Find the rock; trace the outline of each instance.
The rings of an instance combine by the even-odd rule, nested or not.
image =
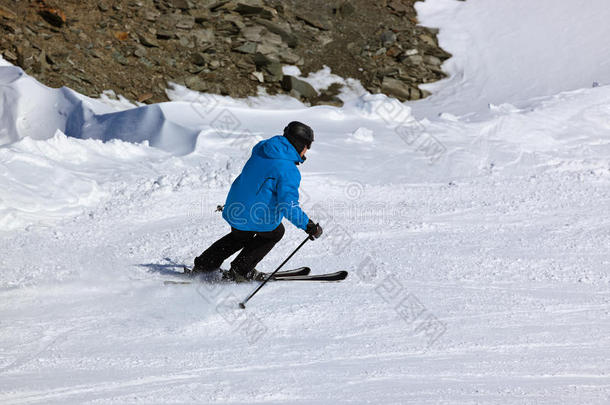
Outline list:
[[[160,39],[165,40],[169,40],[175,38],[176,36],[174,31],[163,29],[159,29],[157,32],[157,38]]]
[[[435,47],[437,46],[436,42],[434,38],[427,34],[421,34],[420,36],[419,34],[419,39],[426,44],[430,46]]]
[[[289,91],[294,90],[304,97],[310,99],[316,97],[317,93],[315,89],[308,83],[293,76],[287,75],[283,77],[281,84],[284,91]]]
[[[381,91],[386,94],[397,98],[402,101],[409,100],[415,100],[420,98],[421,96],[419,89],[413,88],[408,85],[400,80],[389,77],[384,77],[381,86]]]
[[[301,12],[296,12],[295,17],[299,20],[301,20],[307,24],[316,28],[323,30],[329,30],[331,27],[331,23],[327,18],[322,15],[305,13]]]
[[[142,45],[149,47],[158,47],[159,45],[156,39],[154,38],[150,35],[143,33],[138,33],[137,35],[139,40]]]
[[[395,43],[397,39],[397,37],[395,33],[389,30],[383,32],[380,38],[381,42],[384,47],[389,47]]]
[[[61,27],[65,24],[66,20],[65,14],[59,9],[50,7],[44,3],[39,3],[38,12],[41,16],[46,21],[50,24],[56,27]]]
[[[239,25],[235,22],[240,20],[234,18],[236,16],[233,16],[228,19],[223,20],[221,23],[217,24],[216,29],[216,33],[222,34],[218,36],[223,36],[227,38],[237,35],[241,30],[240,26],[245,27],[244,23],[240,21]]]
[[[249,26],[251,27],[246,27],[241,30],[241,34],[246,40],[254,42],[261,42],[262,38],[262,36],[266,31],[265,27],[259,26]]]
[[[406,15],[409,10],[409,6],[401,1],[402,0],[390,0],[387,5],[392,10],[398,15],[402,16]]]
[[[274,9],[263,5],[258,2],[237,2],[234,11],[242,15],[247,16],[258,16],[269,20],[273,19],[277,17],[277,11]]]
[[[140,58],[139,59],[140,63],[141,63],[145,66],[149,68],[153,68],[155,65],[155,64],[146,58],[142,57]]]
[[[201,52],[197,52],[192,55],[191,60],[194,64],[199,66],[203,66],[207,64],[210,58],[208,54],[205,54]]]
[[[167,3],[169,7],[185,10],[187,10],[191,8],[192,7],[189,1],[187,0],[169,0]]]
[[[145,49],[142,45],[138,45],[135,50],[134,53],[135,56],[139,57],[143,57],[147,55],[146,47]]]
[[[336,96],[332,96],[324,94],[323,94],[313,100],[312,101],[312,105],[324,105],[336,107],[342,107],[344,103],[341,99]]]
[[[239,68],[240,69],[247,71],[252,71],[256,69],[256,65],[252,63],[245,59],[240,58],[235,62],[235,66]]]
[[[442,63],[442,61],[438,58],[434,56],[429,55],[425,55],[423,59],[426,64],[436,66],[440,66]]]
[[[247,42],[235,48],[233,48],[233,51],[246,54],[255,54],[257,50],[257,44],[253,42]]]
[[[107,12],[109,10],[109,6],[104,2],[100,2],[99,4],[98,2],[98,9],[103,12]]]
[[[271,45],[272,46],[281,46],[283,43],[282,38],[278,35],[271,32],[265,32],[263,36],[261,37],[261,41],[265,44]]]
[[[189,30],[193,28],[195,24],[195,18],[191,16],[184,16],[177,21],[175,27],[180,29]]]
[[[410,100],[417,100],[422,98],[423,96],[421,91],[417,88],[411,87],[410,90]]]
[[[3,58],[10,62],[14,64],[17,62],[18,58],[16,54],[9,50],[2,50]]]
[[[214,41],[215,38],[213,30],[209,29],[197,29],[199,30],[194,30],[191,32],[195,39],[197,46],[201,46],[204,44],[215,42]]]
[[[393,58],[401,54],[402,50],[398,47],[396,46],[392,46],[387,50],[386,55],[392,58]]]
[[[158,18],[161,15],[157,12],[152,10],[145,10],[144,13],[144,17],[147,21],[152,22],[156,22]]]
[[[203,92],[209,89],[209,86],[207,82],[202,79],[198,76],[190,76],[185,79],[185,83],[186,87],[190,88],[191,90]]]
[[[266,55],[277,55],[281,54],[281,49],[278,45],[274,45],[269,43],[261,43],[257,48],[258,52],[259,52]]]
[[[129,63],[127,59],[118,51],[115,51],[112,55],[115,60],[122,65],[128,65]]]
[[[57,63],[54,56],[51,55],[45,52],[45,56],[46,62],[50,65],[55,65]]]
[[[269,31],[279,35],[282,39],[289,47],[293,48],[298,45],[298,37],[290,32],[289,29],[282,28],[279,24],[266,20],[258,18],[255,18],[255,22],[263,26],[269,30]]]
[[[267,81],[272,82],[277,82],[281,80],[282,80],[283,74],[282,68],[282,64],[278,62],[272,62],[264,66],[264,70],[269,74]]]
[[[279,57],[282,62],[293,65],[300,65],[304,63],[304,59],[300,56],[291,50],[289,49],[284,49],[279,53]]]
[[[412,55],[405,58],[404,63],[411,65],[417,65],[422,64],[424,59],[423,58],[421,55]]]
[[[226,15],[225,17],[224,15],[224,20],[233,24],[240,30],[244,29],[246,26],[244,22],[243,22],[241,18],[235,15]]]
[[[337,9],[339,14],[343,17],[347,17],[353,14],[356,10],[355,6],[349,1],[351,0],[345,0]]]
[[[152,98],[153,96],[153,94],[151,93],[145,93],[138,96],[137,101],[141,103],[146,101]]]
[[[251,73],[251,78],[261,83],[265,82],[264,81],[264,78],[263,73],[258,71],[255,71]]]
[[[231,9],[235,8],[235,4],[229,4],[232,3],[230,0],[221,0],[214,3],[209,6],[210,11],[217,11],[218,9],[226,7],[227,9]],[[228,7],[225,6],[229,5],[228,6]]]
[[[200,24],[210,20],[210,14],[209,10],[205,9],[197,9],[195,10],[190,10],[189,13],[194,19],[196,23]]]
[[[0,17],[7,18],[5,19],[13,20],[17,18],[17,16],[15,12],[8,8],[0,5]]]
[[[127,40],[129,36],[128,32],[122,31],[116,31],[118,32],[114,32],[114,36],[117,40],[122,41],[123,41]]]
[[[205,68],[202,66],[192,66],[187,69],[187,71],[190,73],[194,74],[194,75],[199,73],[203,71]]]
[[[255,63],[256,67],[260,68],[263,67],[263,68],[269,64],[277,61],[259,52],[258,52],[254,55],[253,59],[254,63]]]
[[[194,40],[193,42],[191,37],[186,35],[182,35],[178,34],[179,40],[179,42],[178,43],[183,47],[191,49],[195,47]]]
[[[9,32],[12,34],[19,34],[19,28],[14,24],[7,21],[2,21],[4,20],[0,19],[0,27],[4,27]]]
[[[216,59],[213,59],[209,64],[209,68],[212,70],[214,70],[222,66],[221,62]]]
[[[402,100],[409,99],[410,95],[410,89],[408,85],[401,81],[393,78],[388,77],[384,77],[382,82],[381,91],[389,95],[394,96]]]

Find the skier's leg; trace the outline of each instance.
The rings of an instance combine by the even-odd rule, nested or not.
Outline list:
[[[231,269],[240,274],[245,275],[253,269],[269,252],[279,240],[283,237],[285,230],[284,226],[280,223],[278,227],[272,231],[266,232],[257,232],[255,237],[248,240],[239,255],[235,258],[231,264]]]
[[[254,232],[242,231],[232,228],[231,232],[215,242],[199,256],[194,261],[195,266],[193,270],[195,272],[203,272],[212,271],[220,267],[226,259],[245,246],[247,242],[254,238],[255,234]]]

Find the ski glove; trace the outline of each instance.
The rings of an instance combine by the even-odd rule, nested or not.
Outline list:
[[[316,224],[310,219],[308,223],[306,229],[306,233],[310,234],[310,239],[313,240],[318,238],[322,235],[323,231],[322,227],[318,224]]]

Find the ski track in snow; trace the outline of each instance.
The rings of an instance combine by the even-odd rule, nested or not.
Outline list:
[[[610,218],[610,86],[583,89],[574,80],[558,88],[556,77],[528,88],[527,104],[497,104],[463,117],[452,106],[475,108],[461,103],[480,83],[473,77],[459,85],[451,80],[435,85],[443,96],[402,106],[382,96],[363,94],[358,84],[346,80],[345,108],[306,107],[292,99],[263,96],[244,101],[203,96],[177,86],[170,90],[171,103],[136,109],[120,101],[92,100],[66,89],[49,90],[10,66],[0,66],[1,95],[0,174],[0,402],[4,404],[127,403],[243,403],[534,404],[607,404],[610,397]],[[163,286],[163,282],[229,229],[216,210],[256,141],[277,133],[294,117],[313,125],[317,137],[303,170],[301,193],[304,209],[325,226],[324,238],[306,244],[287,266],[309,265],[314,273],[347,269],[351,274],[343,283],[270,283],[253,298],[245,312],[235,306],[255,285],[207,284]],[[458,4],[437,0],[417,5],[423,19],[452,31],[451,16],[462,26],[493,10],[474,0]],[[258,268],[270,272],[303,239],[303,233],[288,224],[286,235]],[[431,163],[421,139],[441,141],[445,152]],[[457,70],[467,54],[457,39],[446,43],[456,56],[449,67]],[[487,94],[514,101],[504,87],[489,86]],[[591,11],[566,4],[561,5],[585,22]],[[215,123],[219,116],[236,118],[233,129],[220,129]],[[605,62],[605,53],[583,52],[584,62]],[[309,77],[318,84],[337,79],[327,71]],[[402,128],[424,137],[413,142],[396,134]],[[488,27],[478,27],[469,39],[479,40]],[[546,0],[527,9],[533,14],[545,9]],[[464,71],[494,67],[465,65]],[[440,108],[447,113],[437,117],[430,113]]]

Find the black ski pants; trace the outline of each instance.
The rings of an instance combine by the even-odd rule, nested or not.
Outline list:
[[[243,275],[247,273],[257,265],[283,236],[285,231],[284,225],[280,223],[278,227],[271,231],[266,232],[244,231],[239,230],[232,227],[231,232],[215,242],[199,256],[195,260],[195,272],[212,271],[220,267],[225,260],[236,252],[241,250],[237,257],[231,262],[231,268]]]

